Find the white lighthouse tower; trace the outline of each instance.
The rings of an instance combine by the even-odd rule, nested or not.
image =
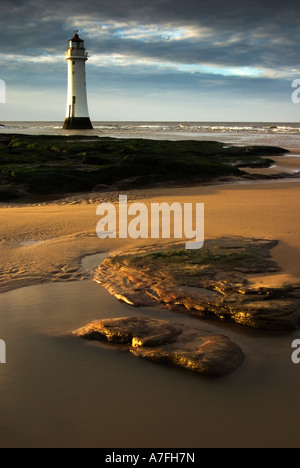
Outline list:
[[[66,117],[63,129],[93,129],[89,116],[87,100],[85,63],[88,59],[88,54],[85,49],[83,40],[79,38],[77,30],[72,39],[69,40],[69,47],[65,55],[68,65],[68,87],[67,106]]]

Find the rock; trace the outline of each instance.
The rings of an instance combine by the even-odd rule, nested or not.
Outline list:
[[[204,375],[217,376],[223,376],[236,370],[244,361],[244,355],[240,347],[231,341],[228,337],[201,330],[190,328],[180,324],[175,324],[169,321],[136,317],[111,319],[92,322],[79,330],[72,332],[75,336],[89,340],[107,341],[111,343],[126,345],[126,349],[136,356],[153,361],[173,364]]]
[[[203,249],[186,251],[181,245],[170,246],[157,251],[147,251],[107,258],[96,271],[95,280],[101,284],[118,299],[134,306],[155,307],[173,310],[195,315],[199,317],[216,317],[222,320],[227,319],[251,327],[272,330],[298,329],[300,316],[299,285],[291,285],[280,288],[265,288],[255,289],[247,279],[250,274],[270,274],[280,271],[279,266],[271,259],[270,250],[279,242],[272,240],[240,238],[223,238],[207,240]]]

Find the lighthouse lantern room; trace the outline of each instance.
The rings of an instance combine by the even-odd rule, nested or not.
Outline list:
[[[68,65],[68,91],[66,117],[63,129],[93,129],[89,116],[87,100],[85,63],[88,59],[88,54],[85,49],[84,42],[79,36],[77,30],[72,39],[69,40],[69,47],[65,55]]]

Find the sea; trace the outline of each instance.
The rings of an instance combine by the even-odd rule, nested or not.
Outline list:
[[[281,146],[288,149],[293,148],[300,148],[300,123],[270,122],[183,122],[93,122],[94,129],[85,131],[62,130],[63,121],[51,122],[2,122],[3,126],[0,127],[0,135],[4,133],[10,133],[36,135],[72,135],[76,134],[99,137],[130,138],[173,140],[211,140],[240,145],[245,145],[252,144]]]

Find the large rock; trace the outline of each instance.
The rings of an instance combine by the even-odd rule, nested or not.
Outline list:
[[[118,299],[134,306],[155,307],[169,309],[202,317],[216,317],[221,320],[228,319],[250,327],[272,330],[296,329],[299,325],[300,307],[300,285],[285,285],[278,288],[264,287],[258,289],[251,285],[248,279],[249,274],[271,274],[280,271],[279,267],[271,258],[270,251],[278,241],[237,237],[238,238],[223,238],[207,240],[203,248],[199,250],[185,250],[182,245],[165,248],[158,251],[147,251],[107,258],[97,270],[95,280],[101,284]]]
[[[244,361],[244,354],[238,345],[232,342],[225,336],[216,334],[206,331],[190,328],[183,325],[161,320],[135,317],[95,321],[72,333],[78,337],[90,340],[106,341],[118,344],[127,345],[126,349],[136,356],[157,362],[171,363],[205,375],[216,376],[223,376],[236,370]]]

